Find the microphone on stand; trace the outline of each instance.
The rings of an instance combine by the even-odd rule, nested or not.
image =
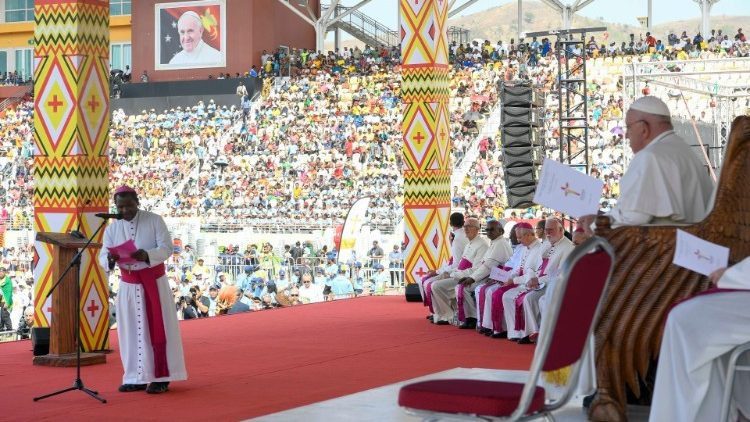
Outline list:
[[[77,226],[76,230],[71,231],[70,234],[72,236],[79,239],[84,239],[87,237],[80,231],[81,227],[81,222],[82,218],[81,207],[77,207]],[[91,201],[91,199],[87,199],[84,204],[83,206],[84,208],[89,205],[90,205]]]
[[[115,219],[119,220],[123,219],[123,215],[120,213],[96,213],[95,216],[102,219]]]

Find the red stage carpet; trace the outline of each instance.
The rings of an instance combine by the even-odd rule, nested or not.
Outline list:
[[[31,398],[73,385],[75,368],[33,367],[30,341],[0,343],[0,419],[9,421],[24,420],[241,420],[341,396],[456,367],[481,367],[501,369],[528,369],[534,348],[478,335],[472,330],[462,330],[449,326],[436,326],[424,321],[425,310],[421,304],[408,303],[400,296],[362,298],[202,320],[192,320],[181,323],[189,380],[172,384],[170,393],[149,396],[145,392],[117,393],[122,376],[115,331],[111,335],[114,352],[107,357],[108,364],[82,368],[82,377],[86,386],[98,391],[109,403],[101,404],[80,391],[74,391],[33,403]]]

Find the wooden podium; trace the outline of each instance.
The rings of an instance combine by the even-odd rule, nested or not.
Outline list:
[[[75,327],[76,321],[80,319],[79,298],[80,293],[79,276],[79,267],[73,267],[68,272],[52,294],[52,315],[50,323],[50,334],[49,355],[34,356],[33,365],[54,366],[76,366],[76,348],[77,336],[80,325]],[[52,282],[56,282],[74,258],[80,248],[86,245],[87,239],[80,239],[65,233],[38,232],[35,240],[52,245]],[[81,366],[98,364],[106,362],[106,355],[102,353],[85,353],[81,352]],[[94,248],[101,247],[101,244],[92,242],[89,246]]]

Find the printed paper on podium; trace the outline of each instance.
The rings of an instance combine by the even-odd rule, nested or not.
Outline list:
[[[512,272],[499,267],[494,267],[496,268],[492,268],[489,277],[492,280],[498,281],[503,283],[508,281]]]
[[[676,246],[673,264],[686,268],[704,275],[709,275],[717,269],[727,267],[729,256],[729,248],[709,242],[691,234],[681,230],[677,230]]]
[[[543,206],[569,215],[576,218],[586,215],[598,214],[599,204],[603,188],[604,182],[551,159],[545,159],[543,165],[540,179],[535,192],[534,202]]]

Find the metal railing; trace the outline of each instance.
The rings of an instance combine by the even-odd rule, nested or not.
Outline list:
[[[400,41],[398,32],[391,29],[363,13],[356,10],[350,12],[351,8],[340,5],[336,6],[336,14],[339,15],[349,12],[348,14],[334,23],[331,27],[338,27],[354,36],[369,45],[376,46],[385,46],[390,47],[399,45]],[[321,9],[326,10],[330,7],[323,5]]]

